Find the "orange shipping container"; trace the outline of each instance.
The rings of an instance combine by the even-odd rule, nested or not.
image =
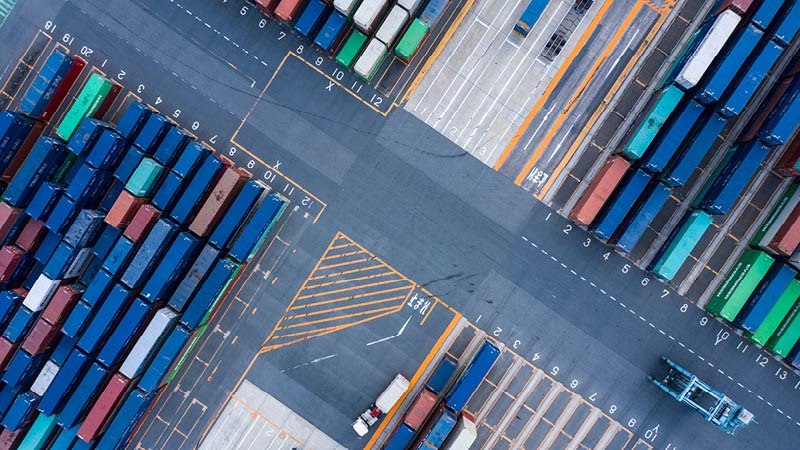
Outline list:
[[[296,16],[303,5],[304,0],[281,0],[280,4],[276,7],[274,11],[274,15],[288,24],[292,24]]]
[[[777,253],[787,257],[792,255],[800,243],[800,205],[797,205],[791,212],[784,222],[780,227],[771,241],[767,246]]]
[[[227,166],[211,192],[202,205],[197,215],[188,228],[199,237],[206,237],[220,221],[232,202],[241,190],[246,180],[246,176],[235,169]]]
[[[137,212],[140,206],[145,203],[145,198],[135,196],[126,190],[122,190],[114,204],[104,219],[106,223],[117,229],[121,229],[126,227]]]
[[[437,396],[426,388],[424,388],[407,412],[404,417],[404,423],[414,430],[416,430],[422,425],[437,401]]]
[[[609,158],[596,175],[578,202],[569,214],[569,219],[583,225],[589,225],[594,219],[611,194],[619,183],[630,166],[629,162],[619,155],[616,155]]]

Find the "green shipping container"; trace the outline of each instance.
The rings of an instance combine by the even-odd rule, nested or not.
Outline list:
[[[365,44],[367,40],[367,36],[355,28],[349,37],[338,53],[336,59],[337,63],[347,68],[351,68]]]
[[[711,223],[712,219],[710,215],[702,211],[694,211],[684,223],[678,231],[676,236],[670,243],[653,268],[653,273],[663,279],[670,280],[675,276]]]
[[[622,151],[623,154],[632,159],[637,159],[641,157],[655,138],[659,131],[676,107],[683,96],[684,92],[674,85],[671,85],[658,93],[655,100],[645,115],[640,121]]]
[[[754,247],[759,247],[760,242],[767,233],[769,229],[776,221],[783,211],[784,211],[800,185],[796,184],[791,184],[775,205],[767,218],[761,225],[749,244]]]
[[[759,250],[747,249],[734,266],[705,307],[707,311],[729,321],[733,320],[751,295],[774,261],[772,257]]]
[[[140,197],[146,197],[150,194],[155,182],[159,177],[164,168],[161,164],[148,157],[144,157],[137,167],[126,184],[125,189],[135,196]]]
[[[39,415],[25,436],[19,447],[19,450],[39,450],[45,447],[56,425],[57,414],[47,416],[43,414],[39,414]]]
[[[419,47],[427,35],[429,31],[428,25],[418,19],[414,19],[409,27],[398,43],[395,50],[396,54],[402,59],[407,62],[411,60]]]
[[[55,133],[59,137],[66,141],[68,141],[82,120],[95,114],[113,86],[113,82],[94,72],[89,78],[72,105],[60,123]]]
[[[790,351],[800,339],[800,300],[793,305],[788,313],[766,344],[765,347],[774,353],[782,357],[786,357]]]
[[[762,323],[753,334],[748,336],[752,341],[762,345],[766,343],[784,320],[792,308],[800,297],[800,280],[793,279],[781,295]]]
[[[53,182],[64,182],[67,174],[74,164],[77,159],[78,155],[71,152],[68,152],[64,161],[55,174],[52,179]]]

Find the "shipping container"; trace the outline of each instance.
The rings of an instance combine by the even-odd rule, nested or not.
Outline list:
[[[755,332],[765,319],[770,310],[777,304],[779,298],[787,288],[796,275],[796,271],[790,267],[782,264],[774,264],[767,272],[758,285],[748,300],[740,310],[736,317],[732,322],[736,326],[747,332],[751,333]]]
[[[89,321],[92,315],[92,305],[84,301],[79,301],[74,306],[66,318],[62,327],[62,331],[66,336],[74,338],[81,336]]]
[[[166,381],[170,370],[181,355],[181,351],[192,336],[192,332],[182,326],[178,325],[170,333],[153,357],[151,362],[139,381],[137,387],[146,392],[153,392],[159,389]]]
[[[115,179],[123,183],[123,185],[127,184],[134,172],[142,162],[146,156],[138,147],[131,146],[122,158],[115,170],[113,175]]]
[[[124,270],[137,247],[137,244],[136,244],[125,236],[121,236],[114,245],[103,263],[102,268],[113,276],[119,275]]]
[[[142,238],[148,234],[155,223],[159,220],[161,213],[156,208],[149,204],[145,204],[139,208],[123,232],[123,235],[132,241],[136,243],[140,242]]]
[[[14,315],[8,323],[3,332],[3,336],[11,342],[16,343],[20,342],[22,338],[26,335],[35,322],[38,317],[37,313],[21,305],[15,312]]]
[[[203,163],[189,183],[181,196],[177,201],[174,208],[170,213],[170,217],[179,224],[184,225],[191,223],[198,211],[200,206],[210,193],[227,166],[221,161],[214,157],[209,157]]]
[[[353,22],[357,28],[366,34],[370,34],[373,28],[383,14],[388,5],[388,0],[362,0],[361,3],[353,15]]]
[[[57,327],[64,321],[74,305],[80,298],[83,292],[78,285],[70,284],[72,285],[63,285],[58,288],[52,297],[47,306],[41,315],[42,319]]]
[[[705,307],[708,312],[730,321],[734,320],[736,316],[753,293],[759,283],[775,260],[764,252],[748,248],[742,255],[719,286]]]
[[[762,1],[749,20],[761,29],[766,30],[771,24],[784,2],[785,1],[779,0],[774,1]]]
[[[471,415],[463,411],[454,429],[451,433],[442,449],[445,450],[468,450],[477,438],[477,430],[474,419]]]
[[[128,308],[134,297],[134,292],[117,283],[112,289],[108,296],[103,300],[78,342],[78,347],[87,353],[92,354],[99,350],[99,349]]]
[[[347,40],[338,52],[336,58],[337,63],[347,68],[351,68],[355,62],[362,49],[365,45],[367,40],[367,36],[357,29],[353,29]]]
[[[83,293],[82,298],[84,302],[92,306],[101,303],[113,287],[116,281],[116,277],[104,269],[101,269],[92,279]]]
[[[399,58],[401,60],[407,63],[414,59],[415,55],[417,54],[428,34],[430,29],[427,24],[418,19],[414,19],[409,26],[398,43],[395,49],[395,53]]]
[[[295,19],[300,12],[300,10],[306,2],[308,0],[281,0],[279,4],[275,8],[273,12],[275,16],[289,25],[293,23]]]
[[[301,35],[312,41],[326,20],[329,13],[327,4],[321,0],[310,0],[294,26],[294,29]]]
[[[18,207],[26,207],[29,203],[41,184],[50,180],[64,160],[68,152],[63,144],[58,140],[48,137],[42,137],[37,142],[12,180],[3,193],[3,197],[10,205]]]
[[[66,113],[55,131],[55,135],[66,141],[68,141],[82,120],[87,117],[94,117],[100,111],[106,99],[112,91],[112,87],[117,86],[114,82],[97,73],[92,73],[89,78]]]
[[[450,389],[445,398],[445,402],[448,408],[455,412],[461,411],[480,383],[489,371],[500,353],[500,349],[489,340],[485,340],[481,347],[464,370],[459,378],[456,382]]]
[[[750,24],[741,29],[735,39],[731,39],[733,45],[726,46],[724,52],[718,59],[719,63],[714,66],[710,76],[704,79],[699,86],[695,94],[695,99],[706,106],[718,102],[728,87],[732,85],[736,75],[749,60],[759,42],[763,36],[763,31],[754,25]]]
[[[789,46],[797,36],[798,32],[800,32],[800,5],[795,1],[785,3],[785,9],[781,12],[780,19],[780,23],[775,30],[772,39],[784,46]]]
[[[548,4],[550,0],[530,0],[530,2],[515,25],[514,30],[521,37],[527,37],[530,30],[536,23]]]
[[[768,246],[775,236],[780,228],[785,224],[788,217],[795,209],[800,202],[800,192],[798,192],[798,184],[792,184],[788,188],[778,200],[768,216],[758,229],[751,240],[750,245],[766,251],[773,252]]]
[[[800,81],[800,77],[793,79],[786,92],[782,95],[774,109],[770,112],[759,129],[758,136],[760,140],[770,147],[782,145],[788,141],[800,124],[797,119],[800,115]]]
[[[249,221],[250,215],[254,212],[256,204],[263,199],[264,195],[267,190],[266,186],[255,180],[249,180],[244,185],[219,223],[214,230],[209,239],[209,243],[218,249],[226,249],[231,241],[236,235],[240,225]]]
[[[7,237],[14,226],[17,222],[23,210],[22,208],[16,208],[5,202],[0,202],[0,235],[4,239]]]
[[[27,222],[25,226],[17,237],[14,242],[16,246],[24,252],[35,252],[39,244],[46,234],[47,231],[44,225],[44,222],[30,218]]]
[[[447,387],[449,382],[457,368],[457,361],[452,357],[445,355],[429,379],[425,386],[428,389],[437,394],[443,393]]]
[[[681,148],[661,175],[661,180],[668,186],[673,188],[682,186],[687,183],[693,172],[699,167],[700,163],[712,146],[727,123],[726,119],[715,114],[711,114],[700,121],[699,129],[691,131],[687,140],[682,144]]]
[[[146,154],[151,155],[155,152],[169,131],[177,125],[167,117],[154,113],[149,116],[142,127],[135,140],[134,144]]]
[[[132,174],[126,184],[126,190],[138,197],[150,197],[154,191],[158,186],[158,182],[164,169],[163,165],[148,157],[144,157]]]
[[[0,250],[0,283],[4,283],[9,281],[19,262],[25,254],[24,250],[14,245],[4,245]]]
[[[180,317],[180,322],[186,327],[191,330],[203,325],[208,312],[213,309],[213,305],[225,292],[229,284],[238,272],[240,265],[230,259],[226,258],[218,261],[211,270],[208,275],[199,286],[195,294],[190,300],[183,313]]]
[[[21,346],[24,351],[34,356],[41,354],[50,350],[54,345],[60,334],[59,328],[50,324],[40,317],[33,326]]]
[[[96,450],[116,450],[124,447],[130,435],[147,409],[153,397],[138,390],[134,390],[127,398],[115,415],[104,434],[101,437],[97,445]]]
[[[143,330],[156,307],[157,306],[152,303],[139,298],[133,302],[120,321],[118,325],[112,331],[106,343],[103,345],[98,354],[96,360],[100,363],[109,368],[115,367],[127,354],[139,333]]]
[[[614,192],[601,211],[592,223],[590,229],[596,236],[602,240],[608,240],[622,224],[626,216],[632,208],[634,204],[644,191],[650,181],[650,175],[642,170],[629,173]]]
[[[788,355],[789,351],[793,348],[800,338],[800,302],[796,298],[788,312],[774,331],[764,346],[777,355],[784,357]],[[793,280],[787,290],[784,294],[790,297],[796,294],[800,295],[800,280]]]
[[[693,39],[696,43],[685,56],[679,64],[680,69],[675,76],[674,83],[685,90],[691,89],[698,83],[733,33],[742,18],[731,10],[725,10],[717,16],[709,26],[701,28]]]
[[[659,137],[656,138],[655,146],[651,145],[642,158],[640,167],[645,170],[651,173],[662,172],[670,161],[678,151],[683,141],[686,139],[689,132],[700,119],[706,107],[693,100],[684,105],[675,112],[674,120],[670,120],[668,125],[663,127]]]
[[[189,143],[179,157],[172,169],[175,173],[185,179],[192,177],[202,164],[211,154],[211,150],[207,148],[197,141],[194,141]]]
[[[800,244],[800,207],[796,203],[786,216],[781,214],[782,223],[774,223],[777,229],[767,245],[767,251],[783,256],[788,257],[792,256]]]
[[[403,423],[411,428],[415,430],[419,428],[425,421],[425,420],[434,407],[437,401],[437,395],[427,389],[423,389],[408,409],[403,418]]]
[[[82,70],[87,63],[76,56],[70,56],[60,49],[56,49],[46,60],[33,82],[26,92],[18,107],[20,111],[32,117],[46,121],[50,119],[59,107],[74,84]]]
[[[118,373],[112,376],[107,384],[97,398],[97,400],[88,412],[85,419],[77,432],[77,436],[85,442],[90,442],[96,439],[104,429],[107,423],[122,404],[131,386],[131,380]]]
[[[31,355],[21,349],[16,351],[7,364],[1,380],[13,388],[21,391],[28,390],[47,360],[46,355]]]
[[[742,112],[778,59],[782,53],[782,48],[773,42],[767,42],[764,46],[759,49],[757,55],[751,61],[749,65],[745,65],[748,70],[735,80],[735,88],[724,96],[722,104],[719,108],[719,114],[726,117],[732,117],[736,116]]]
[[[132,289],[137,289],[143,286],[145,282],[150,276],[151,273],[178,233],[178,226],[168,219],[160,219],[152,228],[131,261],[121,278],[121,282]]]
[[[630,167],[630,163],[618,154],[610,157],[600,169],[595,176],[569,215],[569,219],[583,225],[588,225],[593,221],[609,197]]]
[[[425,8],[420,14],[419,19],[431,29],[435,27],[439,20],[442,16],[448,5],[450,0],[430,0],[427,4]]]
[[[401,6],[407,11],[408,11],[410,16],[415,16],[415,13],[419,7],[423,0],[397,0],[397,5]]]
[[[51,439],[51,435],[54,435],[56,431],[56,415],[47,416],[43,414],[39,414],[33,423],[20,444],[20,449],[31,450],[40,450],[45,448]]]
[[[200,207],[194,219],[189,226],[189,230],[199,237],[203,238],[208,236],[217,225],[243,187],[248,178],[246,174],[237,169],[230,167],[225,167],[217,182],[211,190],[205,200]]]
[[[277,222],[281,215],[287,204],[283,198],[276,194],[269,194],[253,214],[248,222],[242,226],[242,229],[232,244],[229,254],[236,262],[244,263],[250,259],[263,241],[273,225]]]
[[[361,0],[334,0],[333,3],[335,9],[345,16],[351,18],[356,9],[359,5]]]
[[[789,314],[793,307],[800,297],[800,280],[792,279],[784,290],[779,296],[775,304],[769,310],[762,322],[752,334],[746,333],[748,338],[760,345],[765,345],[779,328]]]
[[[274,17],[274,10],[277,6],[280,0],[256,0],[256,5],[260,10],[264,14],[270,17]]]
[[[405,450],[410,445],[416,431],[401,423],[394,432],[383,448],[383,450]]]
[[[399,5],[395,5],[389,12],[376,32],[375,37],[377,39],[389,48],[391,48],[400,32],[404,29],[409,19],[409,13]]]
[[[153,304],[169,298],[178,284],[185,277],[203,242],[189,233],[185,232],[179,235],[169,247],[141,291],[140,296]]]
[[[661,129],[675,110],[684,95],[683,91],[672,85],[670,85],[653,96],[644,109],[640,112],[636,122],[636,126],[631,131],[624,146],[620,152],[629,158],[633,160],[640,158],[655,139]]]
[[[780,158],[774,166],[774,170],[780,175],[784,177],[791,177],[800,176],[800,134],[796,134],[792,141],[787,145]]]
[[[739,141],[749,141],[757,138],[761,131],[761,127],[776,108],[778,108],[780,102],[784,95],[789,89],[794,79],[784,79],[773,85],[766,97],[762,100],[756,112],[759,114],[753,116],[738,138]]]
[[[754,141],[731,148],[697,197],[696,206],[712,214],[726,214],[757,171],[760,165],[769,155],[770,149]]]
[[[382,42],[375,38],[372,38],[354,65],[353,69],[357,76],[366,82],[370,82],[382,64],[388,53],[388,50]]]
[[[120,193],[112,207],[103,220],[114,228],[123,229],[128,225],[139,209],[147,200],[144,198],[135,196],[126,190],[124,190]]]
[[[77,385],[83,377],[92,360],[85,355],[81,350],[74,349],[61,368],[59,369],[42,398],[38,406],[39,411],[47,415],[56,414],[60,412],[67,399],[71,397],[74,390]]]
[[[201,251],[191,266],[188,272],[181,281],[175,291],[169,299],[168,305],[178,312],[182,312],[186,304],[193,296],[198,286],[215,263],[220,255],[220,251],[207,244]]]
[[[10,148],[13,153],[7,153],[3,155],[2,164],[4,168],[0,177],[0,182],[4,186],[10,184],[19,173],[20,169],[24,162],[29,156],[32,150],[41,138],[43,134],[45,126],[44,122],[34,122],[30,130],[18,146],[16,140],[12,141]]]
[[[60,200],[65,190],[64,184],[46,182],[39,187],[33,197],[30,204],[25,212],[34,220],[46,221]],[[1,214],[5,217],[9,217],[4,211],[13,207],[3,202],[0,207],[3,211]],[[6,229],[14,224],[8,222],[9,218],[3,223],[7,224],[1,228]],[[20,210],[14,210],[15,215],[14,218],[18,216]],[[0,234],[4,234],[1,230]]]
[[[420,444],[416,448],[419,450],[436,450],[442,446],[445,440],[455,426],[456,422],[456,416],[450,411],[440,406],[438,410],[433,417],[426,428],[422,433]]]
[[[19,345],[18,343],[14,343],[10,341],[4,337],[0,337],[0,371],[3,371],[13,356]]]
[[[113,175],[109,172],[94,168],[87,164],[82,164],[78,169],[74,180],[70,182],[65,192],[65,195],[79,205],[91,208],[97,207],[113,181]]]
[[[128,107],[118,123],[116,129],[120,133],[131,141],[134,141],[138,136],[142,128],[154,111],[145,105],[139,102],[133,102]]]
[[[324,51],[329,53],[334,51],[341,39],[348,25],[347,20],[341,13],[334,11],[328,17],[317,36],[314,42],[318,46]]]
[[[7,290],[0,291],[0,330],[5,330],[8,323],[12,318],[27,293],[23,290],[19,289]]]
[[[57,374],[60,368],[56,363],[49,359],[42,368],[30,387],[30,391],[41,397],[47,390]]]
[[[152,204],[165,214],[169,214],[177,201],[181,196],[189,182],[170,170],[163,178],[159,187],[153,196]]]
[[[72,135],[66,146],[71,153],[81,156],[87,156],[95,145],[103,133],[111,129],[109,124],[103,121],[91,118],[86,118],[81,121],[78,127]]]
[[[101,135],[89,153],[86,158],[86,163],[97,169],[113,171],[117,166],[124,155],[128,150],[129,144],[127,140],[116,132],[112,130],[105,130]]]
[[[99,364],[94,363],[86,372],[75,389],[73,395],[69,397],[62,411],[58,416],[58,424],[63,428],[71,428],[80,423],[99,394],[105,382],[109,375],[109,372]]]
[[[154,159],[166,167],[172,167],[177,161],[183,151],[193,138],[190,134],[182,130],[176,126],[169,129],[153,155]]]
[[[109,225],[105,225],[97,241],[92,249],[93,254],[99,259],[103,260],[107,257],[117,240],[121,235],[121,231]]]
[[[74,248],[63,242],[57,248],[44,268],[43,274],[52,280],[60,280],[69,279],[77,277],[88,262],[88,259],[91,255],[91,248]]]
[[[60,242],[60,237],[57,233],[49,232],[42,241],[35,255],[35,259],[42,264],[48,262],[53,253],[58,246]],[[41,268],[43,271],[43,266]]]
[[[105,214],[98,210],[83,209],[76,217],[64,236],[63,242],[74,247],[90,247],[94,245],[103,229],[103,221]]]
[[[40,398],[31,392],[23,392],[16,397],[14,402],[9,410],[3,418],[1,423],[6,429],[5,431],[15,431],[22,428],[32,420],[36,405]],[[16,446],[12,446],[8,448],[13,448]]]
[[[7,111],[0,111],[0,174],[3,174],[2,181],[6,182],[13,178],[22,162],[28,155],[32,146],[39,138],[44,127],[41,124],[37,125],[34,121],[18,113]]]
[[[716,10],[715,15],[727,9],[730,9],[736,13],[742,16],[746,14],[753,3],[754,0],[723,0],[719,5],[719,6]]]
[[[138,377],[147,367],[151,365],[151,360],[171,331],[178,315],[175,311],[168,307],[163,307],[157,311],[135,343],[119,369],[119,372],[131,379]]]

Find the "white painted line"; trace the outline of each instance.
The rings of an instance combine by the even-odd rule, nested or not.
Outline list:
[[[713,363],[709,362],[706,363],[711,367],[715,367]]]
[[[725,372],[719,369],[716,370],[719,372],[719,373],[724,375],[725,373]]]
[[[590,281],[589,283],[591,286],[596,288],[597,287],[595,283]]]
[[[766,402],[770,407],[774,407],[774,406],[771,402],[767,401]]]
[[[698,358],[703,361],[705,361],[705,358],[702,356],[698,355]]]
[[[691,354],[695,354],[695,351],[690,348],[687,348],[687,349]]]
[[[629,308],[628,310],[631,314],[636,315],[636,312],[634,310]]]
[[[580,276],[580,278],[582,281],[586,281],[586,278],[582,276]]]
[[[655,326],[652,322],[648,322],[648,324],[650,327],[655,329],[656,328]]]
[[[599,289],[602,294],[607,295],[607,292],[605,290],[601,289]]]
[[[673,336],[669,335],[668,334],[668,338],[673,341],[675,341],[675,338]]]
[[[555,257],[551,256],[550,257],[554,262],[558,262],[558,261]]]
[[[764,399],[761,395],[757,395],[757,399],[758,398],[763,401]]]
[[[522,239],[526,241],[527,242],[528,242],[528,238],[524,236],[522,236]]]
[[[565,269],[567,269],[567,267],[564,263],[560,263],[561,266]]]
[[[618,301],[617,300],[614,296],[609,296],[610,299],[614,301]]]
[[[646,322],[646,319],[640,315],[639,318],[641,321]]]
[[[686,347],[682,342],[678,342],[678,343],[682,348],[686,348]]]
[[[628,308],[627,307],[624,303],[620,302],[619,305],[620,306],[624,308]]]
[[[572,274],[573,275],[577,275],[577,272],[573,271],[575,270],[570,269],[570,271]]]
[[[739,382],[737,382],[737,384],[740,388],[744,389],[746,387],[743,385]]]

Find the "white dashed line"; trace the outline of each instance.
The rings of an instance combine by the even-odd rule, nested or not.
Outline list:
[[[582,281],[586,281],[586,278],[582,276],[580,276],[580,278]]]
[[[669,335],[668,334],[668,338],[673,341],[675,341],[675,338],[673,336]]]
[[[613,296],[609,295],[609,297],[611,300],[616,302],[618,300]]]
[[[716,370],[720,373],[720,374],[725,375],[725,372],[719,369]]]
[[[596,284],[590,281],[589,283],[591,286],[596,288],[597,287]]]
[[[713,368],[714,367],[715,367],[713,363],[709,362],[707,362],[708,365]]]
[[[563,267],[561,268],[567,269],[567,267],[564,263],[560,263],[560,265]]]
[[[684,348],[686,347],[682,342],[678,342],[679,345]]]
[[[573,271],[575,270],[570,269],[571,274],[576,275],[577,277],[577,272]]]
[[[774,407],[772,403],[768,401],[765,402],[771,407]]]
[[[695,351],[690,348],[687,348],[687,349],[691,354],[695,354]]]
[[[626,308],[627,307],[624,303],[620,302],[619,301],[619,306],[623,308]]]
[[[228,36],[223,35],[223,37],[226,41],[230,41],[230,38],[226,37]]]
[[[206,22],[204,22],[204,24],[208,29],[212,29],[212,27]]]
[[[745,389],[745,386],[743,385],[739,382],[737,382],[737,384],[740,388]]]
[[[663,335],[666,336],[666,333],[662,330],[659,329],[658,332]]]
[[[551,256],[550,255],[551,260],[555,261],[553,262],[558,262],[558,261],[555,257]]]
[[[648,324],[650,327],[655,329],[656,328],[654,324],[650,322],[648,322]]]
[[[705,358],[702,356],[698,355],[698,357],[701,361],[705,361]]]
[[[758,398],[763,401],[764,399],[762,396],[758,395],[757,394],[757,398]]]
[[[607,295],[606,291],[605,291],[602,289],[600,289],[600,292],[605,295]]]
[[[646,322],[646,319],[640,315],[639,318],[641,321]]]
[[[629,308],[628,310],[631,314],[636,315],[636,312],[634,310]]]

